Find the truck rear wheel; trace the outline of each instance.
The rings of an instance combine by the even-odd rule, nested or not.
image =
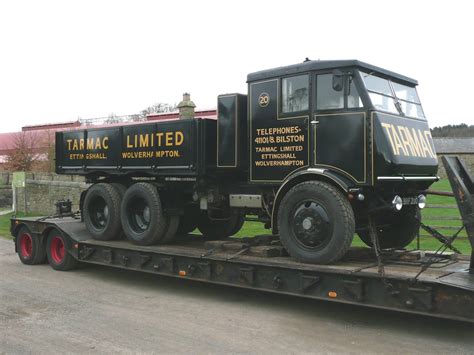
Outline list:
[[[162,241],[169,227],[170,219],[163,215],[162,205],[158,191],[154,185],[149,183],[140,182],[134,184],[128,188],[122,201],[121,210],[121,217],[123,229],[126,236],[132,243],[140,245],[152,245]]]
[[[92,186],[87,192],[84,201],[83,211],[85,224],[88,230],[95,240],[110,240],[119,238],[122,235],[120,219],[120,206],[121,194],[117,187],[112,184],[104,183],[99,183]]]
[[[338,189],[327,183],[318,181],[307,181],[294,186],[282,199],[278,212],[278,225],[280,236],[280,240],[291,256],[300,261],[319,264],[326,264],[334,262],[343,257],[350,247],[353,237],[355,226],[353,210],[348,200]]]
[[[49,263],[53,269],[61,271],[65,271],[74,269],[78,266],[78,262],[68,251],[68,242],[64,236],[56,229],[52,229],[48,235],[47,242],[46,252]]]
[[[46,251],[44,247],[38,238],[33,236],[30,231],[25,225],[18,230],[18,232],[16,235],[16,248],[20,259],[23,264],[32,265],[40,264],[44,262],[46,258]]]
[[[207,239],[214,240],[222,239],[233,235],[237,233],[242,227],[245,220],[245,216],[240,213],[232,213],[228,219],[218,220],[211,220],[206,212],[202,212],[198,225],[199,230]]]
[[[384,249],[393,248],[404,248],[410,244],[417,236],[420,226],[420,222],[421,216],[420,211],[417,206],[404,206],[400,211],[396,212],[382,214],[375,216],[375,223],[376,225],[380,248]],[[357,232],[361,240],[371,248],[373,246],[371,238],[368,230],[362,230]]]

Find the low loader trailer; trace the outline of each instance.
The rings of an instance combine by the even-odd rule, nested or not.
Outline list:
[[[56,270],[71,270],[82,264],[95,264],[186,279],[321,300],[326,300],[471,322],[474,322],[474,253],[470,256],[444,252],[452,243],[456,236],[449,238],[425,225],[442,244],[438,251],[353,248],[338,262],[328,265],[319,265],[300,262],[289,256],[275,235],[263,235],[250,238],[227,238],[215,241],[208,240],[202,235],[188,235],[182,238],[179,244],[140,246],[125,240],[103,241],[94,239],[78,216],[70,213],[67,204],[59,203],[57,216],[38,218],[11,218],[11,231],[20,260],[26,264],[37,264],[46,261]],[[443,157],[446,167],[471,245],[474,246],[474,182],[458,157]]]
[[[417,80],[356,60],[308,62],[248,74],[248,94],[227,94],[218,96],[217,119],[194,117],[194,105],[186,94],[180,104],[180,119],[56,132],[56,170],[58,174],[83,175],[91,186],[80,195],[79,213],[72,213],[70,202],[58,202],[56,216],[39,218],[13,218],[11,227],[20,260],[26,264],[37,264],[47,260],[55,270],[69,270],[81,263],[98,264],[261,290],[473,321],[474,317],[474,262],[459,255],[442,253],[446,247],[456,251],[452,244],[457,235],[448,238],[421,222],[421,209],[425,207],[427,190],[437,179],[437,159],[429,128],[416,90]],[[458,158],[443,159],[470,241],[474,246],[473,197],[474,189],[471,176]],[[405,250],[417,236],[421,226],[442,243],[440,250],[433,252]],[[239,239],[234,237],[247,219],[260,222],[269,230],[268,234]],[[350,248],[355,234],[370,248]],[[189,234],[197,229],[202,236]]]

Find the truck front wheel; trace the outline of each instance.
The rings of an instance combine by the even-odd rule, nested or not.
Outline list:
[[[334,262],[343,257],[350,247],[352,241],[355,228],[354,213],[348,200],[338,189],[327,183],[318,181],[308,181],[299,184],[290,189],[282,200],[278,212],[278,225],[280,236],[280,240],[291,256],[300,261],[318,264],[326,264]]]
[[[126,236],[132,243],[140,245],[151,245],[163,242],[171,223],[173,228],[177,228],[176,220],[171,222],[169,217],[164,216],[161,200],[157,189],[153,184],[149,183],[140,182],[134,184],[128,188],[123,198],[121,208],[121,217],[123,229]]]
[[[89,188],[84,199],[83,214],[85,224],[88,230],[95,240],[110,240],[119,238],[122,235],[120,219],[120,207],[121,193],[114,184],[102,183],[98,183]]]
[[[410,244],[416,237],[420,227],[420,222],[421,216],[420,211],[417,206],[404,206],[399,212],[390,212],[374,216],[380,248],[384,249],[393,248],[404,248]],[[357,233],[361,240],[370,247],[373,246],[368,229],[357,231]]]

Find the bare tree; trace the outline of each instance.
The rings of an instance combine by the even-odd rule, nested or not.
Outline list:
[[[123,118],[118,116],[113,113],[112,112],[104,122],[106,124],[110,124],[119,123],[123,121]]]
[[[36,161],[38,161],[41,157],[42,152],[38,149],[39,137],[37,133],[21,131],[15,134],[12,147],[6,157],[5,169],[9,171],[30,171]]]
[[[168,112],[173,112],[177,110],[177,105],[175,104],[161,103],[156,103],[141,111],[141,117],[145,117],[149,114],[163,113]]]

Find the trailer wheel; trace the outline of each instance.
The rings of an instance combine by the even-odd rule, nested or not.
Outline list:
[[[415,206],[404,206],[399,212],[387,213],[375,216],[375,223],[377,227],[380,248],[384,249],[393,248],[404,248],[410,244],[417,236],[420,226],[420,221],[421,217],[420,210]],[[357,232],[361,240],[371,248],[373,245],[368,230],[362,230]]]
[[[87,191],[83,206],[84,219],[85,225],[95,240],[110,240],[118,238],[122,233],[120,219],[120,203],[121,197],[120,190],[112,184],[103,183],[99,183],[94,185]]]
[[[217,240],[225,238],[233,235],[237,233],[242,227],[245,220],[245,216],[241,213],[232,213],[229,219],[221,220],[211,220],[206,212],[202,212],[200,218],[198,225],[199,230],[207,239],[212,240]]]
[[[122,201],[121,210],[121,217],[123,229],[126,236],[132,243],[140,245],[152,245],[162,241],[169,227],[170,218],[164,216],[161,202],[158,191],[155,186],[149,183],[140,182],[134,184],[128,188]]]
[[[295,186],[283,197],[278,212],[278,224],[280,235],[280,240],[291,256],[302,262],[325,264],[335,262],[344,256],[351,244],[355,228],[354,215],[351,205],[345,196],[337,189],[328,183],[317,181],[306,181]]]
[[[78,262],[68,251],[68,243],[64,236],[56,229],[52,229],[48,235],[46,252],[49,263],[53,269],[61,271],[65,271],[74,269],[78,267]]]
[[[16,248],[20,259],[23,264],[32,265],[43,263],[46,259],[46,251],[44,247],[40,241],[38,237],[33,237],[29,229],[25,225],[18,230],[18,232],[16,235]]]

